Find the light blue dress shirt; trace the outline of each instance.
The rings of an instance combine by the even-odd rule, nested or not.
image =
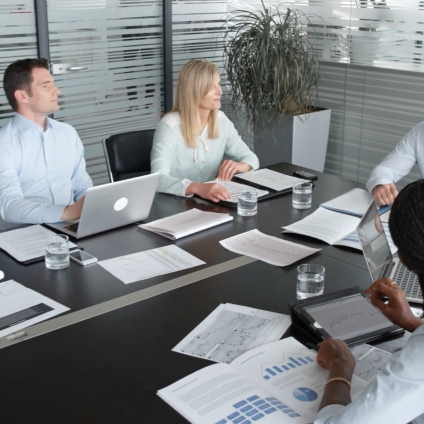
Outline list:
[[[415,424],[424,424],[424,326],[422,325],[413,332],[404,348],[392,355],[385,368],[378,373],[376,377],[358,398],[347,406],[337,405],[328,405],[319,412],[313,424],[405,424],[411,421]]]
[[[185,190],[191,182],[207,182],[215,179],[217,175],[224,156],[238,162],[248,163],[254,169],[259,168],[259,161],[257,157],[242,140],[231,121],[220,111],[218,115],[218,125],[219,135],[217,139],[208,139],[207,126],[199,138],[197,148],[193,149],[186,144],[182,135],[181,118],[178,112],[169,113],[162,118],[156,130],[151,155],[151,172],[161,174],[157,191],[185,196]]]
[[[14,118],[0,130],[0,215],[6,222],[23,223],[52,223],[60,221],[65,207],[73,203],[86,194],[88,188],[92,186],[92,182],[85,168],[85,161],[83,155],[83,146],[74,128],[69,125],[47,118],[46,130],[19,114],[15,114]]]
[[[381,163],[374,168],[368,181],[366,186],[370,193],[375,186],[395,183],[400,180],[403,176],[407,175],[414,165],[418,163],[421,175],[424,179],[424,121],[412,128],[409,132],[389,155],[385,157]]]

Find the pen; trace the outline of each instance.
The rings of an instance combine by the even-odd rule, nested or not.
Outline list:
[[[304,344],[310,349],[314,350],[318,352],[319,351],[319,347],[314,343],[308,342]]]

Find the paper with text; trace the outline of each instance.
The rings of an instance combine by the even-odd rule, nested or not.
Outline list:
[[[0,248],[2,249],[19,261],[23,262],[40,257],[44,257],[45,253],[45,239],[58,234],[39,225],[35,225],[29,227],[8,231],[9,232],[0,233]],[[68,242],[69,248],[77,247],[77,245],[71,242]]]
[[[280,191],[284,190],[291,189],[294,183],[299,182],[304,182],[307,180],[283,174],[266,168],[258,170],[246,172],[246,173],[237,174],[236,177],[246,180],[271,189],[276,191]]]
[[[231,194],[232,198],[224,200],[227,202],[236,203],[238,202],[238,195],[245,189],[251,189],[255,190],[258,198],[263,196],[269,193],[268,191],[259,189],[243,184],[238,183],[231,181],[223,181],[216,179],[217,180],[207,182],[210,183],[216,183],[222,186]]]
[[[175,240],[212,227],[233,220],[232,216],[228,214],[205,212],[195,208],[190,210],[145,224],[139,225],[139,227],[171,239]]]
[[[353,374],[368,382],[372,381],[375,377],[377,373],[385,367],[392,354],[376,347],[366,344],[364,344],[350,348],[356,360],[356,365]]]
[[[54,301],[20,284],[13,280],[9,280],[4,282],[0,283],[0,337],[4,337],[17,331],[48,319],[69,310],[69,308]]]
[[[310,215],[303,219],[293,224],[282,227],[285,231],[304,235],[319,239],[331,245],[342,239],[349,234],[355,231],[361,219],[353,216],[331,211],[320,207]]]
[[[124,283],[127,284],[165,274],[182,270],[201,265],[205,263],[182,249],[174,245],[163,247],[136,253],[98,262],[98,264]]]
[[[286,266],[315,253],[321,249],[315,249],[267,235],[262,233],[257,230],[252,230],[221,241],[220,244],[229,250],[239,254],[248,256],[268,263],[272,265],[281,266]]]
[[[176,346],[173,351],[218,362],[230,363],[234,359],[250,349],[279,340],[291,324],[290,316],[232,304],[220,304],[213,312]]]

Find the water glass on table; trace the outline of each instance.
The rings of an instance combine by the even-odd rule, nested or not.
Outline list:
[[[303,299],[323,294],[325,273],[325,269],[323,266],[315,264],[303,264],[297,267],[298,272],[297,281],[297,299]]]
[[[253,216],[257,214],[257,193],[255,189],[243,189],[238,195],[237,211],[238,215],[243,216]]]
[[[312,192],[313,184],[310,182],[298,182],[293,185],[292,190],[292,204],[293,208],[300,209],[307,209],[311,207],[312,199]]]
[[[68,236],[64,235],[56,235],[50,237],[46,239],[45,244],[45,262],[47,268],[56,270],[65,268],[69,267],[69,255]]]

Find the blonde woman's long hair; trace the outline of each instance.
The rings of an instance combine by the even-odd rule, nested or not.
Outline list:
[[[212,88],[217,74],[219,77],[219,71],[216,65],[206,60],[200,59],[195,59],[184,65],[179,75],[177,84],[176,97],[172,112],[179,112],[182,120],[182,134],[185,141],[190,148],[197,148],[197,141],[201,131],[198,111],[201,101]],[[208,137],[212,139],[218,138],[218,126],[217,124],[218,110],[211,110],[208,119]]]

